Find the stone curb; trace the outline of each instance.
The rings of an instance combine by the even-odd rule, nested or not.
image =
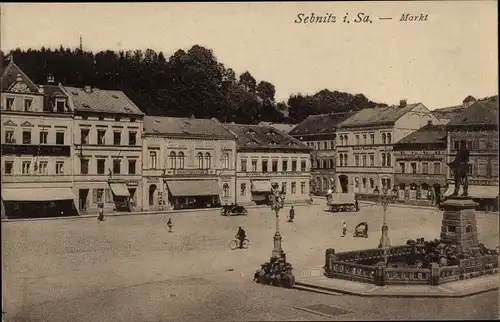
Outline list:
[[[497,290],[499,289],[499,285],[492,285],[485,288],[468,291],[458,291],[455,293],[450,293],[438,287],[441,293],[429,293],[424,291],[418,292],[400,292],[394,291],[393,293],[376,291],[356,291],[351,289],[336,287],[319,286],[311,282],[297,281],[295,285],[299,286],[298,290],[313,292],[314,291],[300,288],[300,286],[312,289],[317,289],[321,291],[333,292],[364,297],[378,297],[401,298],[459,298],[468,297]],[[382,288],[369,284],[375,288]],[[436,286],[432,286],[433,290],[435,290]],[[392,286],[385,286],[386,289]]]
[[[173,210],[152,211],[138,212],[127,212],[105,213],[105,217],[132,216],[162,215],[173,215],[187,213],[211,211],[215,210],[219,211],[222,209],[220,208],[207,208],[195,209]],[[95,218],[99,217],[97,213],[95,214],[74,216],[62,217],[31,218],[4,219],[1,220],[1,222],[8,222],[31,221],[54,220],[76,219]],[[296,207],[307,206],[310,204],[304,203],[298,203],[296,204],[285,204],[285,206],[290,206],[292,205]],[[245,206],[245,208],[250,209],[266,208],[269,206]]]

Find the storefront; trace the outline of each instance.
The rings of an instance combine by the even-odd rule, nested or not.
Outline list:
[[[254,201],[257,205],[266,204],[269,202],[269,196],[272,190],[271,182],[268,180],[252,180],[251,183],[251,187],[252,201]]]
[[[5,215],[9,218],[30,218],[47,217],[70,216],[76,216],[79,214],[76,205],[78,204],[77,199],[70,188],[32,188],[30,189],[2,189],[2,199],[5,209]]]
[[[220,207],[220,196],[221,190],[217,180],[186,180],[182,181],[172,180],[166,182],[168,189],[168,201],[172,206],[173,209],[194,209],[205,208]]]
[[[113,202],[115,203],[115,207],[117,211],[131,211],[131,208],[129,203],[130,201],[130,192],[125,183],[116,183],[110,182],[109,185],[113,195]]]

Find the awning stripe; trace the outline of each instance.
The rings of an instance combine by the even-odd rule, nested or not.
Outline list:
[[[167,185],[172,196],[203,196],[218,195],[221,193],[221,189],[217,181],[218,180],[192,180],[188,181],[168,181]]]
[[[49,201],[68,200],[72,200],[77,199],[70,188],[36,188],[28,189],[24,188],[22,189],[2,189],[2,199],[5,201]]]
[[[109,184],[112,191],[115,196],[125,197],[130,196],[130,194],[125,184],[123,183],[111,183]]]

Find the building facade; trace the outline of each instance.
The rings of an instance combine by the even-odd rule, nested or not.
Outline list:
[[[2,203],[7,217],[54,216],[63,215],[67,216],[79,214],[75,205],[76,199],[72,191],[73,177],[73,166],[71,161],[72,151],[72,136],[73,132],[72,111],[67,102],[67,97],[59,86],[55,85],[38,86],[29,79],[15,63],[11,62],[2,73],[0,81],[1,85],[1,121],[2,125],[1,140],[2,164]]]
[[[223,124],[230,131],[236,136],[237,144],[236,182],[237,190],[235,202],[242,205],[261,204],[267,204],[272,185],[277,183],[286,194],[285,203],[293,203],[304,202],[309,199],[310,163],[310,153],[311,149],[286,133],[277,130],[270,126],[231,124]]]
[[[448,134],[447,151],[448,162],[453,161],[462,140],[466,142],[466,145],[470,152],[468,171],[469,175],[469,195],[473,197],[479,204],[480,208],[487,210],[498,207],[498,104],[498,95],[494,97],[483,99],[476,102],[471,105],[464,111],[458,115],[446,125]],[[447,169],[447,174],[449,187],[445,195],[450,195],[454,189],[454,183],[451,169]]]
[[[108,211],[132,211],[142,208],[142,166],[142,142],[143,120],[144,115],[134,103],[121,91],[104,90],[87,86],[83,88],[64,86],[63,90],[68,99],[68,104],[74,112],[74,122],[72,134],[73,150],[72,160],[73,164],[73,190],[78,199],[78,205],[80,212],[87,213],[98,211],[101,207]]]
[[[362,193],[372,194],[378,187],[379,191],[383,187],[394,188],[394,162],[393,147],[394,143],[425,125],[429,120],[433,122],[437,120],[422,103],[408,104],[403,99],[399,106],[379,107],[363,109],[338,124],[337,129],[337,192]]]
[[[236,191],[235,177],[236,161],[236,144],[234,135],[226,129],[216,119],[196,119],[146,116],[144,124],[143,165],[143,209],[151,210],[217,207],[223,204],[229,204],[235,201]]]
[[[312,149],[310,162],[311,166],[310,192],[316,195],[325,195],[329,190],[333,191],[337,190],[336,181],[337,183],[335,170],[337,165],[336,152],[336,125],[341,122],[353,114],[351,111],[344,113],[335,113],[315,115],[311,115],[293,129],[289,134],[305,144]]]
[[[442,195],[446,190],[447,133],[444,125],[433,125],[430,120],[427,125],[410,134],[394,144],[393,150],[394,160],[394,182],[398,195],[397,200],[402,203],[431,205],[440,203],[442,199]]]

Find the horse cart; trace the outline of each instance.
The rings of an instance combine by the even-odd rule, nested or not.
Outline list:
[[[354,193],[331,193],[327,195],[327,202],[328,210],[334,212],[342,212],[347,211],[354,212],[359,211],[359,206],[358,202],[355,197]]]

